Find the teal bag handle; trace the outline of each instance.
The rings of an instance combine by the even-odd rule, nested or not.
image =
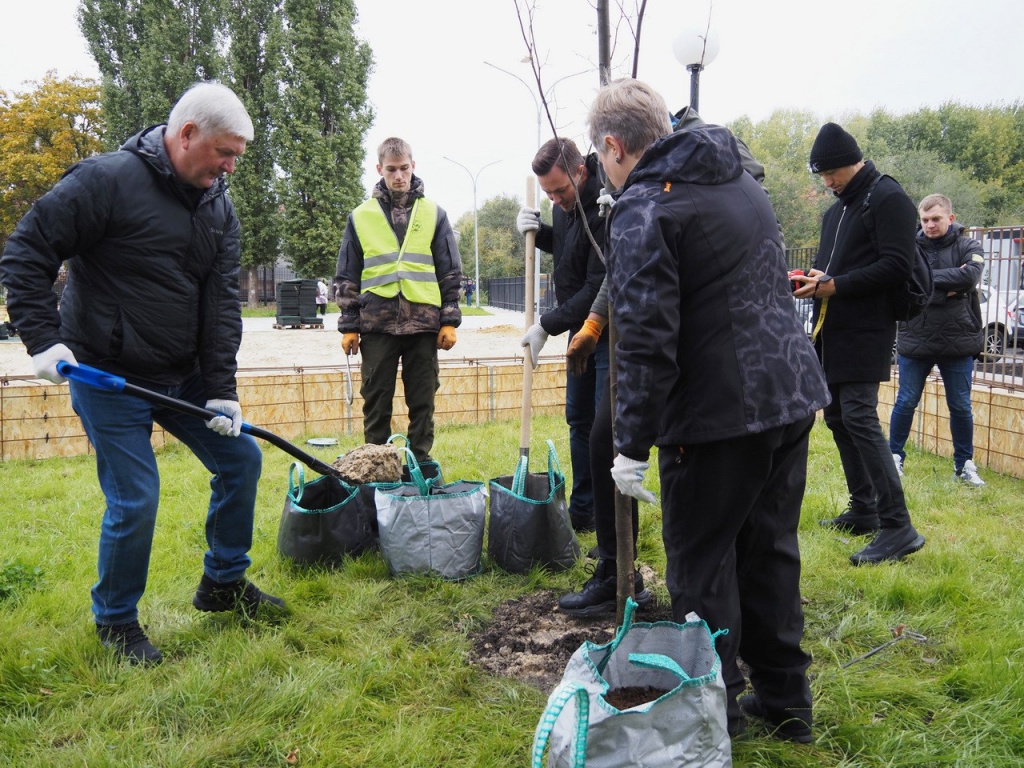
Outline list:
[[[577,716],[572,768],[585,768],[586,758],[586,746],[589,728],[589,694],[585,686],[577,682],[570,682],[560,686],[552,697],[542,716],[535,733],[532,755],[532,768],[544,768],[543,756],[556,721],[569,701],[576,698]]]
[[[424,478],[422,471],[412,451],[406,447],[400,448],[405,454],[411,480],[415,483],[421,495],[425,496],[429,495],[430,485]]]
[[[517,464],[513,479],[511,491],[515,496],[523,497],[525,493],[525,485],[528,472],[528,456],[521,455]]]
[[[555,487],[555,474],[563,475],[553,441],[548,438],[547,443],[549,449],[548,460],[548,465],[549,487],[553,490]]]
[[[290,467],[289,472],[289,483],[288,496],[297,504],[303,493],[304,489],[304,468],[299,462],[293,462]],[[298,475],[298,480],[296,484],[295,480],[296,471]],[[297,489],[298,493],[295,492]]]

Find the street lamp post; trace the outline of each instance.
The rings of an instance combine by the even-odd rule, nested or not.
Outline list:
[[[678,35],[673,44],[673,51],[677,60],[691,72],[690,89],[690,109],[699,112],[699,82],[700,72],[716,58],[719,50],[719,41],[717,33],[709,29],[691,28],[685,30]]]
[[[467,172],[472,182],[473,198],[474,232],[474,245],[475,267],[474,280],[475,288],[474,292],[475,298],[475,306],[479,309],[480,303],[479,262],[478,210],[477,203],[477,180],[484,169],[500,162],[500,160],[494,161],[483,166],[479,169],[475,175],[464,165],[446,156],[443,158],[457,165]]]

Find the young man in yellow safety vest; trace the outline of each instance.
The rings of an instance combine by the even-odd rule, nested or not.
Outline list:
[[[434,402],[439,383],[437,349],[452,349],[461,320],[459,294],[463,276],[456,238],[444,209],[424,196],[424,182],[414,174],[415,164],[409,144],[392,136],[379,145],[377,170],[382,178],[373,189],[372,196],[350,213],[341,245],[334,284],[340,313],[338,328],[342,335],[342,351],[347,355],[361,354],[364,437],[367,444],[384,444],[393,432],[391,423],[399,360],[409,414],[408,441],[417,461],[429,460],[434,438]]]

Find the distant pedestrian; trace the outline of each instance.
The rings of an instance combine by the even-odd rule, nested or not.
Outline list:
[[[984,336],[982,318],[974,313],[972,306],[984,265],[983,249],[980,242],[964,233],[964,227],[956,222],[951,201],[940,193],[923,198],[918,208],[921,227],[917,235],[917,248],[927,256],[933,270],[934,290],[928,305],[922,313],[899,326],[897,345],[899,373],[899,390],[890,420],[890,447],[899,475],[904,473],[905,443],[909,436],[916,408],[921,398],[927,376],[936,365],[942,378],[950,419],[950,431],[953,444],[954,480],[975,487],[985,486],[973,461],[973,418],[970,395],[974,357],[983,350]]]
[[[318,279],[317,284],[316,302],[318,314],[325,317],[328,298],[328,288],[323,279]]]
[[[467,306],[472,305],[474,290],[475,292],[475,285],[472,279],[467,279],[465,286],[465,290],[466,302]]]

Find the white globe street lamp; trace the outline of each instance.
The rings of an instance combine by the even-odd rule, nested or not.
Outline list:
[[[717,32],[706,28],[691,28],[683,31],[676,38],[673,44],[673,52],[677,60],[691,72],[690,95],[690,108],[699,112],[699,81],[700,71],[711,63],[716,57],[719,51],[720,44]]]

